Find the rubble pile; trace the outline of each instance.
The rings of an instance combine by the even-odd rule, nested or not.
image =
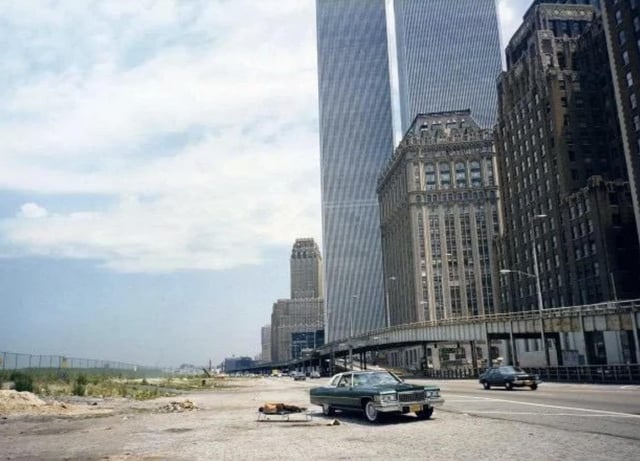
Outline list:
[[[160,407],[160,411],[168,413],[180,412],[196,410],[197,406],[193,402],[189,400],[185,400],[181,402],[177,401],[173,401],[166,405]]]
[[[30,392],[20,392],[13,390],[0,390],[0,413],[21,412],[36,409],[48,404],[34,394]]]

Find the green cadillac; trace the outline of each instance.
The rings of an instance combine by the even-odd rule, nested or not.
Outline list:
[[[444,401],[440,395],[440,389],[436,386],[413,385],[404,382],[394,374],[388,371],[353,371],[335,374],[326,386],[311,388],[310,393],[310,399],[311,403],[322,407],[323,414],[329,416],[334,414],[336,409],[351,411],[363,411],[368,421],[375,422],[379,420],[381,413],[395,413],[400,414],[414,412],[419,419],[429,419],[433,413],[434,407],[442,405]]]

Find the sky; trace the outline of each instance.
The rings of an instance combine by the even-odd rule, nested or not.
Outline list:
[[[176,366],[183,363],[220,363],[226,356],[254,356],[260,352],[260,327],[269,323],[273,302],[289,296],[289,256],[295,238],[312,237],[321,245],[320,187],[314,2],[310,0],[149,0],[136,1],[0,0],[0,345],[0,351],[112,360],[145,365]],[[519,24],[530,0],[498,0],[502,41],[508,40]]]

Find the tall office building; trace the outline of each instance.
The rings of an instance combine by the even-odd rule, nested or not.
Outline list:
[[[392,117],[388,44],[384,0],[316,0],[317,29],[323,234],[325,263],[327,340],[335,340],[385,325],[384,280],[382,266],[379,213],[375,188],[378,176],[393,150]],[[495,79],[500,71],[500,51],[495,0],[396,0],[394,5],[402,126],[405,130],[418,113],[471,108],[482,126],[489,127],[495,122],[496,102]]]
[[[291,299],[280,299],[273,305],[270,330],[270,360],[276,362],[285,361],[300,357],[304,350],[319,347],[324,343],[324,301],[322,297],[322,259],[318,246],[312,238],[296,239],[290,256],[291,278]],[[263,351],[264,349],[265,335],[263,330]]]
[[[502,303],[508,310],[529,310],[600,302],[633,293],[638,284],[633,282],[633,258],[637,258],[637,244],[627,238],[632,220],[629,192],[613,100],[613,93],[602,25],[597,20],[593,6],[548,0],[535,3],[526,13],[523,23],[511,40],[506,51],[507,71],[498,79],[499,119],[496,131],[496,143],[505,226],[500,247],[502,268],[508,270],[503,276]]]
[[[496,121],[497,99],[495,80],[501,70],[499,31],[495,0],[395,0],[394,7],[402,131],[404,133],[418,114],[454,110],[470,109],[481,128],[492,128]]]
[[[495,313],[498,297],[497,283],[491,275],[497,271],[496,255],[491,251],[491,243],[499,234],[499,204],[494,160],[493,131],[479,128],[469,111],[418,114],[381,176],[378,189],[382,220],[383,259],[386,274],[393,274],[394,280],[389,285],[389,306],[391,325],[431,320],[439,320]]]
[[[261,328],[261,362],[271,362],[271,325],[266,325]]]
[[[296,239],[292,249],[290,261],[291,295],[291,299],[302,298],[321,298],[323,295],[323,286],[322,257],[318,246],[312,238]]]
[[[640,1],[636,0],[625,1],[603,0],[602,9],[611,69],[615,91],[615,96],[629,178],[637,229],[638,238],[640,239],[640,90]]]
[[[376,181],[380,171],[393,149],[393,140],[387,35],[384,0],[318,0],[316,4],[320,125],[322,217],[325,271],[325,288],[327,339],[331,341],[376,328],[384,325],[383,283],[378,204],[376,194]]]

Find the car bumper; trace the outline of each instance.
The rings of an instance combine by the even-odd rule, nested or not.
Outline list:
[[[413,402],[380,402],[376,404],[376,409],[381,412],[395,412],[406,413],[418,411],[422,411],[426,407],[439,407],[444,403],[444,399],[440,397],[438,398],[431,398],[423,401]]]

